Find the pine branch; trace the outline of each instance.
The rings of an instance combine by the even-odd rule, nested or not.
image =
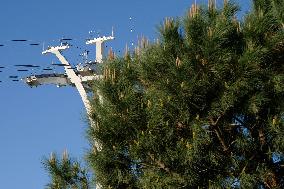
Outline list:
[[[170,172],[169,168],[167,168],[165,164],[161,161],[154,158],[154,155],[149,152],[148,154],[152,161],[154,161],[156,165],[160,166],[158,167],[164,170],[168,173]]]
[[[220,119],[222,118],[223,114],[221,115],[214,121],[213,118],[208,119],[210,120],[210,125],[214,130],[217,136],[217,137],[223,148],[223,151],[226,152],[227,152],[229,148],[226,143],[223,137],[222,136],[221,131],[219,127],[217,125]]]
[[[229,151],[227,150],[229,149],[221,135],[218,129],[218,127],[217,129],[215,125],[214,129],[215,133],[216,133],[217,137],[221,144],[223,148],[223,151],[225,152]]]

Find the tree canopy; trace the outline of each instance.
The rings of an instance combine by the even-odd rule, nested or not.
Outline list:
[[[209,0],[208,7],[201,7],[194,3],[184,18],[176,19],[166,18],[159,28],[159,39],[152,43],[143,38],[133,52],[126,50],[125,57],[117,57],[111,52],[101,69],[105,79],[94,81],[94,92],[98,94],[94,96],[92,117],[95,123],[88,128],[88,138],[92,147],[87,155],[87,160],[95,175],[95,180],[104,188],[174,188],[284,188],[284,126],[283,122],[284,66],[284,0],[254,0],[252,10],[241,19],[236,16],[239,10],[237,5],[226,0],[222,8],[216,8],[213,0]],[[98,150],[96,143],[101,146]]]

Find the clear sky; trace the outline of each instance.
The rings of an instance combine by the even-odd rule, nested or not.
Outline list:
[[[17,73],[15,64],[33,64],[41,66],[49,66],[52,61],[59,63],[54,55],[41,55],[42,45],[59,44],[58,40],[63,37],[73,38],[75,44],[83,49],[71,48],[64,54],[71,64],[76,64],[82,59],[78,56],[80,51],[86,49],[91,50],[90,59],[94,57],[94,48],[84,45],[85,39],[89,37],[88,31],[92,30],[103,35],[109,35],[113,25],[115,33],[115,41],[107,43],[108,48],[112,47],[118,53],[123,50],[126,44],[131,47],[132,42],[137,43],[137,37],[143,35],[152,40],[157,37],[156,26],[161,23],[164,17],[175,17],[183,15],[194,0],[103,0],[44,0],[0,0],[0,44],[5,45],[0,48],[0,66],[6,66],[0,74],[0,130],[0,188],[15,189],[36,189],[43,188],[48,181],[48,177],[41,164],[42,158],[53,152],[62,153],[66,148],[74,157],[81,158],[89,146],[85,138],[86,118],[85,111],[79,95],[75,89],[70,87],[42,86],[35,88],[30,88],[23,82],[13,82],[8,76],[15,75],[23,77],[31,73]],[[244,10],[248,10],[248,1],[239,2]],[[29,42],[12,42],[13,39],[27,39]],[[39,68],[31,71],[38,74],[42,73]],[[40,43],[40,46],[30,46],[29,43]],[[202,0],[196,2],[208,2]]]

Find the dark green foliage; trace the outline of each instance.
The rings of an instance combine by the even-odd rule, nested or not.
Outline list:
[[[129,56],[126,60],[120,59],[115,60],[110,64],[105,64],[104,71],[105,80],[96,83],[96,87],[99,89],[99,93],[103,96],[103,100],[97,99],[94,102],[95,121],[98,127],[90,127],[89,131],[90,141],[94,144],[94,137],[102,146],[102,150],[98,152],[96,148],[90,153],[88,157],[92,165],[95,169],[96,176],[97,178],[103,186],[116,186],[116,188],[135,188],[136,186],[135,182],[136,178],[134,167],[136,163],[136,160],[132,159],[129,153],[129,149],[134,142],[136,133],[146,128],[146,114],[143,105],[142,92],[143,90],[141,85],[137,79],[137,73],[130,63]]]
[[[284,8],[284,0],[254,0],[252,11],[246,15],[242,21],[237,20],[235,15],[240,8],[234,4],[224,0],[224,8],[215,9],[214,1],[210,0],[208,8],[200,8],[194,4],[184,19],[176,20],[167,18],[159,28],[160,36],[158,42],[149,44],[143,40],[132,55],[127,51],[125,58],[110,58],[106,60],[102,69],[104,79],[94,82],[95,99],[93,101],[92,125],[88,128],[88,136],[91,146],[87,159],[95,174],[95,180],[104,188],[143,188],[147,189],[166,188],[246,188],[284,188],[284,115],[283,111],[284,83]],[[52,176],[52,183],[60,183],[63,189],[70,185],[70,180],[75,183],[65,172],[57,173],[48,160],[47,168]],[[64,169],[59,162],[59,170]]]
[[[93,117],[97,124],[94,130],[91,126],[88,133],[91,142],[98,141],[102,147],[99,151],[95,147],[88,155],[89,161],[96,174],[96,180],[105,188],[262,188],[284,188],[284,163],[283,159],[284,145],[283,102],[284,74],[283,76],[284,49],[283,10],[277,5],[283,5],[283,1],[255,0],[253,11],[246,15],[242,23],[235,18],[239,6],[225,1],[223,9],[215,9],[212,0],[209,9],[201,9],[195,4],[182,21],[167,18],[159,28],[160,36],[159,42],[139,49],[134,55],[107,61],[104,67],[105,79],[94,83],[101,97],[94,100]]]

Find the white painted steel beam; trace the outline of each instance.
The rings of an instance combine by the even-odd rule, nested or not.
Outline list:
[[[67,46],[63,46],[51,47],[45,51],[42,52],[42,54],[44,54],[51,53],[56,55],[56,56],[59,60],[64,66],[65,71],[67,75],[71,82],[72,83],[74,84],[78,91],[81,97],[88,114],[89,115],[90,115],[91,109],[90,102],[89,102],[87,94],[84,88],[81,80],[79,76],[77,76],[73,69],[69,69],[71,68],[71,65],[69,63],[61,53],[61,51],[69,48],[68,44]]]
[[[93,45],[91,44],[96,44],[96,62],[101,63],[102,63],[103,58],[104,54],[104,42],[106,41],[115,39],[113,35],[112,36],[106,37],[105,36],[97,38],[91,39],[87,41],[86,40],[86,44],[88,44]]]

